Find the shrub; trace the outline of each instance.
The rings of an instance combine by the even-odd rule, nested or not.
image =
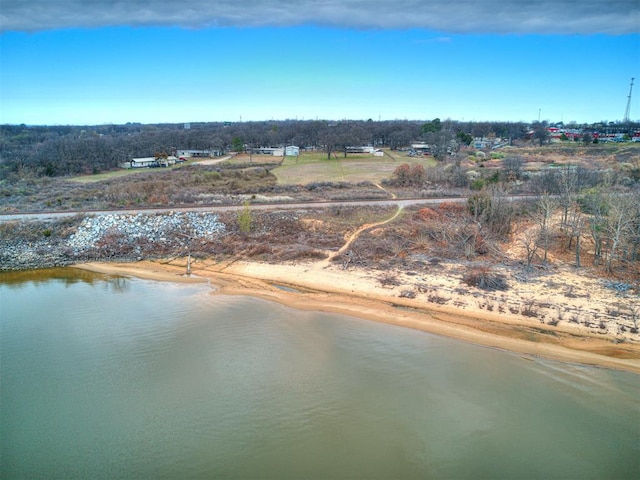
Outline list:
[[[416,164],[412,166],[408,164],[401,164],[394,170],[393,174],[392,183],[401,186],[420,186],[426,181],[426,173],[424,168],[421,164]]]
[[[238,213],[238,220],[239,230],[243,233],[247,234],[251,232],[252,224],[252,215],[251,211],[249,207],[249,202],[245,200],[244,204],[244,208]]]
[[[504,275],[491,271],[491,269],[486,267],[476,267],[466,273],[463,278],[463,282],[468,285],[488,291],[497,291],[495,290],[505,291],[509,289],[508,284]]]
[[[384,286],[399,286],[401,283],[397,276],[395,274],[389,273],[384,273],[379,279],[380,284]]]
[[[484,180],[482,179],[475,179],[477,180],[473,180],[470,185],[470,189],[476,191],[482,190],[482,189],[484,186]]]

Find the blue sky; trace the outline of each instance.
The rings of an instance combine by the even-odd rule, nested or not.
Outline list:
[[[640,119],[640,2],[611,2],[621,13],[620,17],[582,14],[575,7],[586,3],[558,0],[552,4],[574,8],[572,15],[538,16],[504,7],[520,0],[495,2],[457,17],[444,1],[406,2],[343,0],[334,12],[331,2],[317,2],[278,21],[268,20],[283,13],[267,2],[240,0],[226,4],[229,10],[212,10],[199,0],[161,1],[150,12],[143,1],[129,0],[123,13],[108,7],[120,2],[61,0],[54,2],[3,0],[0,39],[0,123],[63,124],[145,123],[285,119],[430,119],[530,121],[537,120],[590,122],[623,120],[631,77],[636,77],[630,118]],[[325,5],[316,18],[308,11],[319,4]],[[364,14],[374,5],[383,16]],[[432,10],[422,12],[423,4],[432,4]],[[245,2],[247,9],[232,10]],[[47,11],[51,2],[58,10]]]

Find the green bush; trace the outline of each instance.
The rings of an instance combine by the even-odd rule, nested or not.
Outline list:
[[[238,213],[238,224],[240,232],[247,234],[251,232],[252,224],[252,215],[251,211],[249,207],[249,202],[245,200],[244,204],[244,208]]]
[[[480,179],[473,180],[470,185],[470,189],[475,191],[479,191],[483,188],[485,183],[484,180],[479,178]]]

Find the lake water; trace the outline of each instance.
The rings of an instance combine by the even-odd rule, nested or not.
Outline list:
[[[71,269],[0,275],[0,478],[95,479],[136,478],[349,479],[565,479],[640,478],[640,375],[543,360],[477,346],[421,332],[337,315],[299,311],[250,297],[214,295],[208,285],[166,283],[102,276]]]

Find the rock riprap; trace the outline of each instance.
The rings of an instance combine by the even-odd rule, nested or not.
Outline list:
[[[226,226],[220,222],[216,214],[208,213],[182,212],[174,212],[167,214],[150,215],[144,214],[111,214],[85,218],[76,231],[69,239],[69,246],[75,250],[85,250],[93,247],[99,242],[109,235],[123,236],[132,241],[140,239],[153,243],[164,242],[167,237],[177,234],[195,238],[211,238],[224,232]]]

